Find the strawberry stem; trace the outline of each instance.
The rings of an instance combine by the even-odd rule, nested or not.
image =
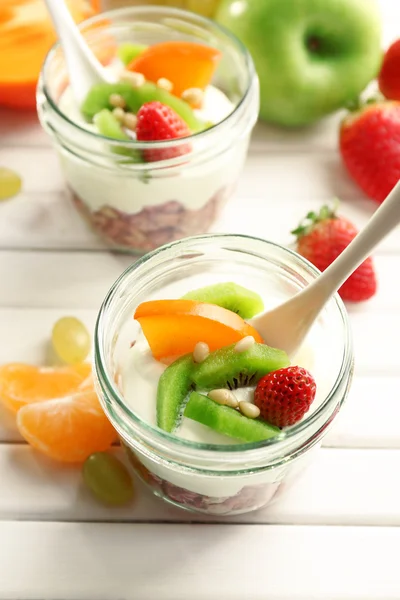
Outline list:
[[[291,231],[291,234],[295,235],[298,239],[310,233],[317,224],[329,219],[333,219],[337,218],[336,214],[340,201],[336,197],[333,201],[331,206],[327,205],[323,205],[320,209],[318,213],[313,211],[309,212],[306,216],[300,223],[298,227]]]

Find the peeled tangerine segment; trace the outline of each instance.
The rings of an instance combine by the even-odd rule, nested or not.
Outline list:
[[[27,404],[41,402],[54,398],[64,396],[75,392],[84,381],[89,377],[91,370],[90,364],[84,363],[66,367],[40,367],[19,363],[10,363],[0,367],[0,400],[14,412]]]
[[[159,380],[157,392],[157,426],[168,432],[172,432],[176,426],[178,422],[183,404],[192,386],[192,374],[194,366],[192,355],[185,355],[174,362],[163,372]]]
[[[195,345],[200,341],[207,343],[211,351],[236,342],[244,337],[252,335],[258,343],[262,341],[258,332],[235,313],[215,305],[188,300],[157,300],[142,303],[136,310],[134,317],[140,324],[151,349],[153,356],[157,359],[167,358],[193,352]]]
[[[255,385],[262,377],[271,372],[289,366],[291,361],[283,350],[273,348],[263,344],[254,344],[244,352],[236,352],[234,344],[227,347],[224,347],[213,352],[201,363],[196,368],[193,375],[193,380],[197,388],[207,390],[219,388],[235,389],[241,387]]]
[[[28,443],[40,452],[57,461],[67,463],[82,463],[93,453],[107,450],[116,439],[116,433],[103,411],[95,392],[89,390],[60,398],[56,398],[44,402],[26,405],[17,412],[17,426],[21,434]]]
[[[113,83],[100,83],[93,86],[89,91],[81,107],[82,114],[89,120],[93,119],[95,115],[104,109],[111,110],[110,98],[111,94],[118,94],[123,97],[129,110],[136,114],[143,104],[154,101],[158,101],[170,107],[185,121],[192,132],[197,132],[203,130],[205,126],[203,122],[197,118],[194,112],[188,104],[165,90],[158,87],[152,82],[148,81],[138,87],[134,87],[129,83],[125,82]]]
[[[183,296],[183,299],[189,299],[214,304],[230,310],[238,314],[244,319],[248,319],[263,311],[264,305],[262,298],[257,293],[232,282],[218,283],[191,291]]]
[[[204,395],[192,392],[184,412],[184,416],[203,424],[218,432],[239,440],[246,442],[259,442],[274,437],[280,433],[280,429],[259,419],[251,419],[232,408],[218,404]]]
[[[179,96],[186,90],[190,88],[199,88],[204,90],[209,84],[221,57],[221,52],[215,48],[202,44],[186,41],[167,41],[150,46],[147,50],[134,59],[128,66],[129,70],[142,73],[148,80],[155,82],[161,78],[166,78],[173,83],[172,93]]]

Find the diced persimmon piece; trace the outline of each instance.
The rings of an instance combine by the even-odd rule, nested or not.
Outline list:
[[[0,367],[0,401],[15,413],[23,406],[27,404],[40,402],[76,392],[81,384],[90,376],[91,366],[88,362],[66,367],[40,367],[19,363],[10,363]]]
[[[156,82],[161,78],[165,78],[173,83],[172,94],[179,96],[186,90],[190,88],[199,88],[203,90],[209,85],[221,56],[221,52],[213,47],[193,42],[177,41],[169,41],[156,44],[151,46],[137,57],[127,66],[128,70],[139,72],[152,82]]]
[[[45,5],[44,0],[0,0],[0,104],[20,108],[35,108],[36,104],[35,93],[37,82],[41,67],[47,53],[55,42],[57,38]],[[67,5],[75,21],[79,22],[95,14],[99,3],[92,4],[86,0],[67,0]]]
[[[142,303],[135,311],[134,319],[138,320],[151,349],[153,356],[159,360],[173,356],[177,357],[193,351],[196,344],[200,341],[207,343],[211,351],[236,342],[249,335],[253,336],[257,342],[263,342],[258,332],[238,315],[231,311],[213,304],[202,303],[190,300],[157,300]]]
[[[95,392],[90,390],[76,394],[39,403],[26,405],[17,412],[17,426],[21,434],[28,443],[37,450],[55,460],[66,463],[82,463],[93,453],[107,450],[117,438],[116,432],[105,415]]]

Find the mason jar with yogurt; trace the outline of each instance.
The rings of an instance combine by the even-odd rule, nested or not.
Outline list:
[[[262,297],[266,309],[278,305],[313,281],[320,274],[310,263],[293,251],[264,240],[238,235],[209,235],[178,241],[147,254],[130,267],[111,288],[100,310],[95,333],[95,370],[97,390],[105,412],[118,432],[134,470],[151,488],[156,495],[182,508],[209,514],[232,515],[254,510],[276,501],[308,463],[335,419],[347,395],[351,383],[353,366],[353,349],[346,310],[338,295],[334,296],[325,307],[300,350],[290,363],[306,368],[314,377],[317,389],[315,400],[301,421],[290,427],[283,428],[278,435],[257,443],[241,443],[184,417],[177,433],[168,433],[157,427],[156,414],[157,382],[165,366],[150,358],[139,342],[140,332],[133,316],[138,305],[145,301],[169,298],[180,298],[189,291],[207,285],[230,280],[255,291]]]
[[[116,58],[120,45],[128,43],[149,46],[165,41],[184,40],[211,46],[221,52],[221,58],[210,85],[205,89],[203,106],[193,111],[206,124],[207,128],[184,138],[156,142],[118,141],[102,134],[84,117],[69,87],[65,62],[61,48],[57,44],[50,52],[44,64],[38,87],[37,102],[39,118],[57,150],[70,194],[75,206],[100,236],[113,247],[142,254],[163,244],[195,234],[207,232],[226,202],[233,194],[246,157],[251,131],[257,119],[259,106],[258,81],[249,52],[233,35],[212,21],[186,11],[160,7],[135,7],[103,13],[83,23],[81,29],[92,50],[115,76],[121,69]],[[129,154],[170,149],[174,158],[149,162],[129,160]],[[190,152],[179,152],[183,144],[190,145]]]

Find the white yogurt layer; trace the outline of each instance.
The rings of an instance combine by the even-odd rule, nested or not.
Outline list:
[[[243,166],[248,147],[248,138],[239,140],[232,148],[215,156],[210,160],[192,161],[179,169],[160,169],[154,170],[150,163],[151,179],[140,177],[141,172],[120,169],[109,157],[109,150],[99,139],[98,146],[98,153],[104,152],[104,158],[100,158],[105,168],[93,166],[90,162],[83,162],[70,153],[61,153],[60,157],[66,178],[75,192],[93,212],[105,206],[111,206],[125,213],[136,213],[148,206],[156,206],[172,200],[179,202],[187,209],[198,210],[208,202],[220,191],[234,184]],[[215,87],[209,86],[206,91],[203,107],[195,112],[202,120],[217,124],[226,118],[235,107],[224,93]],[[59,108],[69,119],[88,131],[97,132],[96,126],[85,121],[73,97],[71,89],[67,88],[60,99]],[[206,147],[211,143],[206,137],[202,143]],[[89,151],[88,161],[92,158]]]

